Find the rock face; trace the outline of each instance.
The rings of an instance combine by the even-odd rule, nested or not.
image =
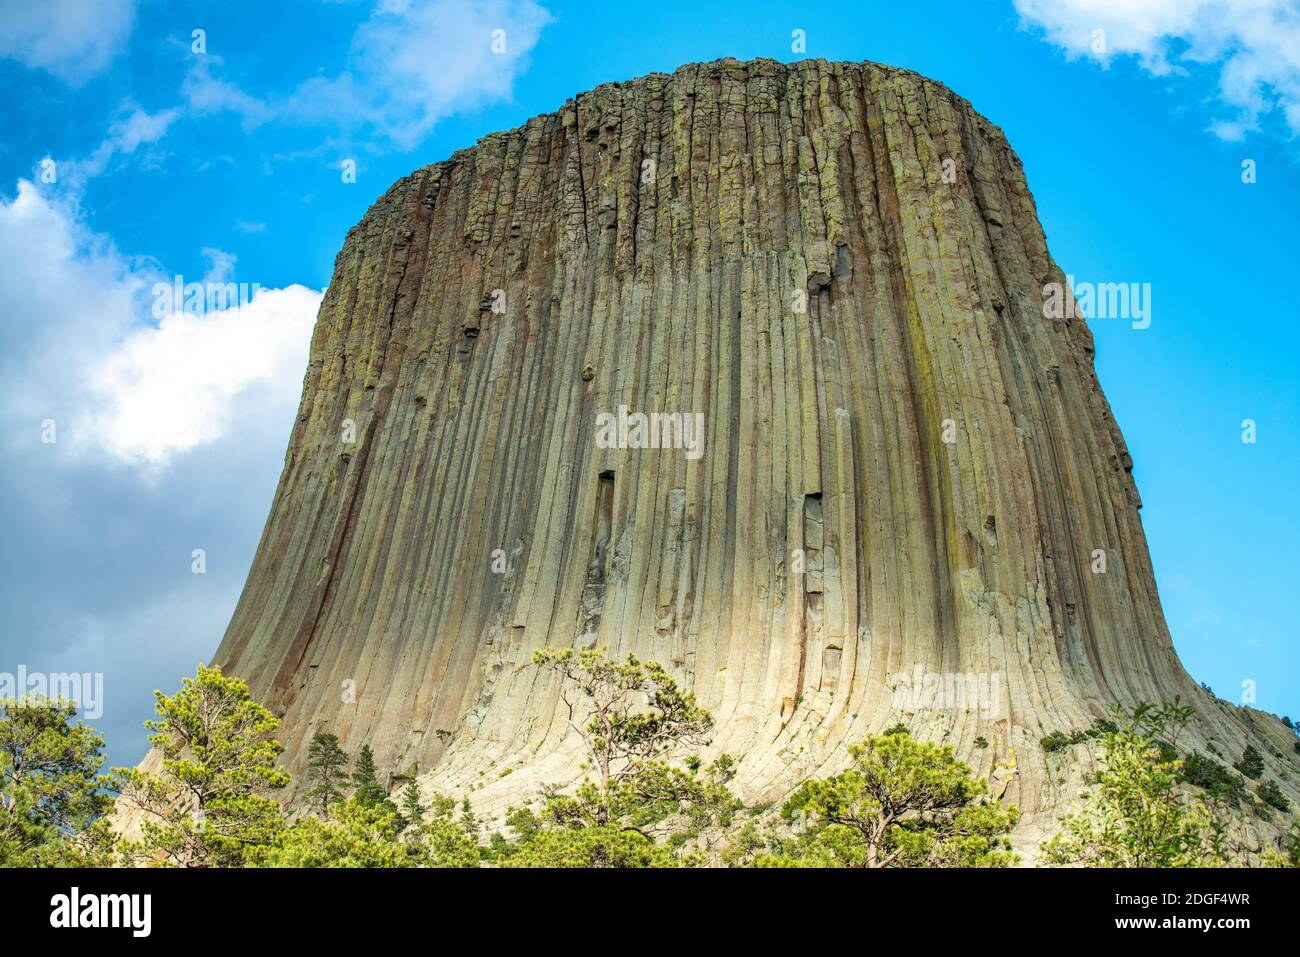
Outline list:
[[[1191,700],[1198,712],[1197,740],[1235,756],[1249,737],[1281,740],[1260,716],[1213,701],[1181,669],[1161,612],[1125,445],[1093,371],[1093,341],[1083,319],[1044,319],[1044,285],[1066,281],[1049,254],[1020,163],[999,130],[939,83],[878,64],[726,60],[604,86],[397,182],[348,235],[317,321],[301,404],[275,501],[241,601],[215,659],[283,715],[288,766],[301,772],[310,735],[331,729],[350,750],[366,742],[393,778],[422,774],[440,789],[499,802],[578,773],[554,681],[527,664],[539,646],[596,646],[663,662],[687,682],[718,720],[713,748],[739,757],[738,790],[771,800],[800,778],[842,767],[847,744],[901,720],[918,735],[947,742],[1030,812],[1062,803],[1063,791],[1037,741],[1048,732],[1089,727],[1111,702]],[[637,413],[682,414],[664,448],[627,447],[649,438],[626,422]]]

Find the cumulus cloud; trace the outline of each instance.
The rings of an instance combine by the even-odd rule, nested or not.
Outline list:
[[[271,386],[272,398],[297,400],[312,324],[321,299],[320,293],[296,284],[284,289],[259,291],[249,304],[202,315],[179,312],[166,316],[157,328],[146,328],[130,334],[93,372],[91,387],[97,403],[92,432],[104,449],[126,462],[163,465],[176,455],[240,430],[243,419],[262,413],[263,384]]]
[[[4,2],[0,25],[0,57],[14,58],[31,68],[42,69],[74,85],[79,85],[102,71],[123,48],[130,34],[135,15],[135,0],[40,0],[33,2]]]
[[[347,65],[337,75],[308,79],[285,97],[264,99],[253,96],[216,74],[222,65],[218,59],[207,56],[192,66],[183,88],[187,103],[197,113],[228,111],[238,114],[248,129],[273,119],[310,125],[366,126],[403,148],[416,144],[439,120],[458,110],[507,99],[551,15],[534,0],[382,0],[354,35]]]
[[[247,422],[277,411],[289,422],[295,408],[320,293],[296,284],[284,289],[260,289],[250,282],[236,282],[236,257],[220,249],[204,249],[210,263],[198,298],[171,295],[178,281],[185,290],[187,280],[164,274],[155,262],[123,256],[107,239],[81,226],[75,208],[52,199],[31,183],[20,180],[15,198],[0,202],[0,328],[7,346],[3,359],[12,413],[32,424],[52,419],[60,440],[69,442],[75,460],[99,459],[157,470],[168,465],[175,457],[247,429]]]
[[[1213,71],[1222,109],[1209,128],[1224,140],[1236,140],[1259,128],[1262,117],[1277,111],[1292,135],[1300,134],[1300,5],[1291,0],[1047,0],[1013,0],[1025,24],[1041,27],[1050,41],[1064,48],[1069,56],[1085,56],[1106,65],[1113,56],[1134,56],[1151,75],[1160,76]]]

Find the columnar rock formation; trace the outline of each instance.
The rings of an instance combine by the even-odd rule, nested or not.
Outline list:
[[[999,130],[938,82],[877,64],[727,60],[604,86],[397,182],[349,234],[318,318],[301,405],[276,498],[241,601],[215,659],[283,714],[288,763],[300,771],[311,733],[331,729],[352,749],[367,741],[390,775],[427,774],[440,789],[502,801],[577,772],[554,680],[527,665],[539,646],[597,646],[666,663],[717,717],[714,749],[739,757],[738,787],[746,796],[774,798],[798,778],[842,766],[847,743],[902,720],[918,735],[950,742],[984,774],[1018,756],[1006,797],[1031,810],[1060,803],[1037,742],[1046,732],[1088,727],[1110,703],[1183,698],[1198,707],[1198,740],[1237,753],[1262,718],[1215,703],[1180,668],[1161,612],[1125,446],[1093,370],[1093,340],[1083,319],[1044,319],[1044,285],[1066,280],[1050,256],[1019,161]],[[602,415],[621,410],[701,421],[700,444],[687,448],[612,448]]]

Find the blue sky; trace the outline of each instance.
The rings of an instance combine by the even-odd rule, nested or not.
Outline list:
[[[1300,463],[1300,345],[1289,295],[1300,264],[1300,13],[1294,0],[1046,0],[798,5],[752,2],[741,16],[701,4],[614,5],[553,0],[333,2],[0,1],[0,402],[4,402],[4,465],[0,472],[0,670],[105,672],[104,728],[114,761],[137,759],[154,687],[170,689],[214,650],[238,595],[273,493],[297,401],[312,318],[346,231],[396,178],[602,83],[725,56],[873,60],[912,69],[946,83],[1002,128],[1023,161],[1055,259],[1078,280],[1151,283],[1152,326],[1094,321],[1098,372],[1133,455],[1153,561],[1177,651],[1193,676],[1236,702],[1251,681],[1260,707],[1300,718],[1300,647],[1294,610],[1300,514],[1293,488]],[[149,313],[151,283],[178,274],[260,284],[257,310],[161,324]],[[193,549],[205,550],[206,575],[192,574]],[[505,29],[505,53],[491,51],[491,30]],[[1242,420],[1256,421],[1257,442],[1242,442]],[[38,441],[47,418],[57,425],[57,442]],[[342,182],[343,160],[356,160],[356,183]],[[1242,183],[1244,161],[1253,160],[1257,182]],[[204,30],[205,53],[194,53],[194,29]],[[804,33],[806,53],[791,49],[794,30]]]

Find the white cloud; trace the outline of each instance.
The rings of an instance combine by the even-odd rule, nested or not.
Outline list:
[[[129,111],[122,117],[110,124],[108,144],[116,152],[131,153],[141,144],[153,143],[160,139],[179,114],[179,110],[174,108],[151,114],[128,103]]]
[[[1292,134],[1300,134],[1300,5],[1293,0],[1013,0],[1024,23],[1042,27],[1050,41],[1064,48],[1070,56],[1082,55],[1106,65],[1114,56],[1133,56],[1154,76],[1211,71],[1216,72],[1218,96],[1227,113],[1214,119],[1209,129],[1225,140],[1237,140],[1258,128],[1262,117],[1277,111]],[[1104,31],[1104,45],[1098,50],[1096,30]]]
[[[0,25],[0,56],[17,59],[30,68],[43,69],[74,85],[79,85],[100,72],[125,45],[131,31],[135,14],[135,0],[33,0],[29,2],[4,2]]]
[[[248,303],[199,313],[170,313],[157,322],[151,315],[154,285],[174,282],[152,262],[123,256],[102,236],[90,232],[79,222],[76,209],[52,200],[28,181],[20,181],[13,200],[0,199],[0,329],[5,345],[1,368],[9,387],[6,399],[15,422],[29,424],[9,433],[27,440],[47,417],[56,421],[59,442],[71,444],[72,459],[125,463],[156,472],[178,456],[227,437],[243,434],[268,417],[289,423],[298,400],[312,327],[322,294],[299,285],[256,292]],[[210,265],[205,282],[234,282],[235,257],[221,250],[205,249]]]
[[[484,4],[459,0],[437,0],[427,3],[388,0],[357,33],[353,46],[356,69],[363,90],[372,98],[376,125],[397,140],[409,144],[423,136],[440,119],[454,110],[509,98],[517,74],[526,66],[527,54],[537,42],[541,29],[553,18],[533,0],[490,0]]]
[[[110,124],[107,136],[94,151],[84,159],[63,162],[62,178],[66,184],[79,189],[88,180],[103,173],[114,156],[132,154],[141,146],[157,143],[181,114],[180,108],[172,108],[153,113],[147,112],[128,100],[120,108],[120,115]]]
[[[213,73],[223,64],[215,57],[204,57],[190,69],[183,88],[187,103],[197,113],[225,111],[238,113],[248,129],[274,119],[311,125],[367,126],[402,147],[412,147],[441,119],[454,112],[509,98],[518,75],[527,67],[528,55],[552,16],[534,0],[382,0],[354,35],[347,66],[334,76],[311,78],[282,99],[259,99]]]
[[[322,295],[299,284],[287,288],[259,292],[249,304],[204,315],[172,313],[156,327],[134,332],[93,371],[92,392],[97,399],[94,432],[102,446],[122,460],[151,466],[164,465],[175,455],[230,435],[237,437],[244,421],[265,413],[265,399],[296,402],[306,364],[310,332]]]
[[[19,417],[50,417],[66,423],[71,382],[79,356],[107,352],[129,328],[137,308],[137,299],[149,275],[149,264],[127,260],[102,238],[83,230],[70,209],[47,197],[33,184],[21,179],[13,200],[0,197],[0,330],[5,344],[0,354],[7,390],[3,400],[18,408]]]
[[[225,112],[232,112],[240,115],[245,129],[253,129],[270,119],[274,111],[269,105],[240,89],[234,84],[213,76],[213,70],[222,66],[223,60],[215,54],[207,54],[198,58],[188,71],[182,85],[182,94],[190,110],[196,115]]]
[[[204,283],[222,283],[229,282],[234,276],[237,257],[233,254],[214,247],[204,247],[201,251],[209,264],[203,278]]]

